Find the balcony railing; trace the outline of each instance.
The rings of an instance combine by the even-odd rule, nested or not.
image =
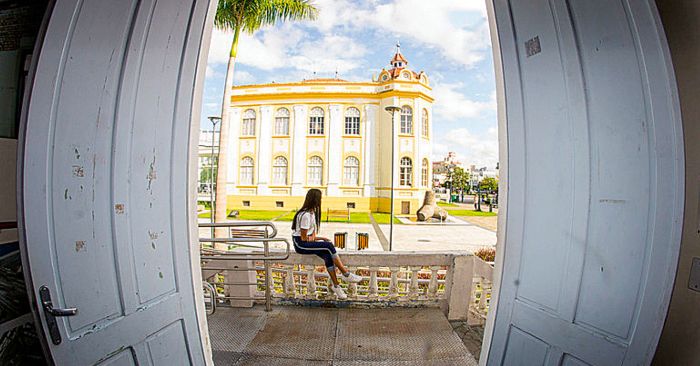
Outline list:
[[[440,307],[451,320],[466,320],[471,324],[484,324],[491,295],[493,267],[471,253],[461,252],[438,253],[432,252],[341,252],[341,258],[348,269],[362,276],[364,280],[356,284],[344,284],[349,299],[340,301],[329,294],[329,276],[318,257],[293,253],[285,260],[268,260],[271,273],[270,290],[273,304],[284,305],[322,306],[333,304],[345,307]],[[236,255],[240,257],[250,256],[250,260],[229,260],[207,259],[203,261],[203,268],[213,268],[217,270],[203,270],[204,278],[217,288],[221,301],[245,297],[260,298],[265,292],[265,273],[264,262],[253,257],[260,254],[253,251],[235,250]],[[247,268],[254,280],[249,285],[234,281],[233,276],[240,276],[240,271]],[[272,249],[270,255],[275,253]]]

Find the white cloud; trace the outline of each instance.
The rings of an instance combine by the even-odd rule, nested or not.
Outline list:
[[[319,20],[307,23],[323,32],[339,29],[352,28],[372,28],[378,30],[391,37],[414,40],[436,49],[448,59],[462,66],[471,67],[484,58],[490,50],[489,30],[486,15],[485,2],[477,0],[442,0],[437,6],[435,2],[420,0],[394,0],[383,4],[370,0],[359,3],[346,0],[317,0],[316,3],[320,10]],[[452,17],[465,15],[470,12],[478,20],[472,27],[456,26]]]
[[[251,36],[246,34],[241,35],[237,63],[249,66],[266,71],[273,71],[285,68],[290,68],[301,72],[306,77],[310,77],[314,72],[328,76],[338,71],[342,75],[358,68],[363,64],[363,58],[367,53],[366,47],[351,38],[343,35],[330,33],[316,38],[310,38],[307,32],[296,26],[287,24],[277,29],[262,30]],[[213,36],[209,56],[209,64],[224,64],[228,62],[229,49],[232,38],[229,33],[215,29]]]
[[[360,66],[362,57],[367,53],[365,47],[343,34],[349,30],[376,30],[389,37],[417,42],[439,52],[445,57],[459,65],[470,67],[484,58],[490,50],[489,33],[484,2],[477,0],[442,0],[437,7],[434,2],[422,0],[395,0],[382,4],[374,0],[357,1],[341,0],[315,0],[320,12],[318,20],[283,24],[279,27],[260,30],[253,35],[241,34],[238,62],[268,71],[288,67],[311,72],[325,70],[347,72]],[[233,33],[214,29],[209,54],[209,63],[227,63]],[[452,17],[465,15],[472,14],[478,21],[470,28],[455,24]],[[309,40],[310,34],[307,27],[317,29],[322,35],[317,39]]]
[[[208,57],[208,64],[227,64],[229,58],[230,50],[231,43],[234,35],[230,32],[226,32],[216,29],[213,30],[212,35]]]
[[[215,76],[216,72],[215,72],[214,68],[209,65],[207,65],[206,70],[206,74],[205,72],[206,78],[210,78]]]
[[[374,19],[378,26],[404,37],[412,38],[436,48],[447,58],[469,68],[483,59],[490,46],[488,24],[485,18],[477,25],[471,29],[456,26],[451,18],[455,12],[474,11],[486,12],[482,1],[471,1],[457,0],[441,2],[439,7],[433,2],[421,0],[395,0],[394,2],[377,6]]]
[[[453,121],[462,118],[472,118],[477,117],[488,111],[494,111],[496,108],[495,93],[493,93],[489,101],[476,101],[469,98],[458,90],[464,89],[463,83],[441,83],[434,86],[433,93],[436,99],[433,112],[435,116],[447,120]]]
[[[234,84],[237,85],[251,84],[256,82],[256,78],[252,74],[248,72],[243,70],[238,69],[234,71]]]
[[[483,166],[494,167],[498,161],[498,133],[495,127],[489,128],[485,133],[477,134],[473,133],[467,128],[460,127],[447,131],[434,142],[433,147],[433,160],[442,160],[449,150],[457,153],[457,160],[461,161],[463,165],[468,166],[473,164],[479,167]]]
[[[362,63],[362,59],[367,52],[364,46],[356,42],[352,39],[346,36],[331,34],[310,42],[303,42],[300,46],[297,53],[290,58],[290,64],[297,69],[308,72],[333,73],[337,71],[342,74],[358,68]]]

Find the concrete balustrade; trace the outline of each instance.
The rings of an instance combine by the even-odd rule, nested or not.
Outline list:
[[[435,252],[347,252],[340,255],[347,268],[364,279],[358,284],[346,284],[338,274],[348,296],[347,300],[337,300],[329,291],[330,277],[318,257],[291,253],[286,261],[270,261],[272,276],[270,283],[274,305],[324,306],[333,304],[344,307],[371,308],[394,307],[440,307],[449,319],[467,321],[471,324],[484,324],[492,289],[492,266],[470,253],[464,252],[439,253]],[[229,279],[242,267],[243,261],[219,260],[205,260],[204,267],[218,269],[214,271],[207,270],[203,272],[207,281],[219,287],[225,296],[238,293],[249,293],[250,285],[237,284]],[[265,283],[263,261],[252,259],[251,274],[256,284],[253,291],[256,297],[264,298]],[[230,299],[230,306],[240,306],[240,302]],[[235,251],[240,255],[252,254],[255,252]]]

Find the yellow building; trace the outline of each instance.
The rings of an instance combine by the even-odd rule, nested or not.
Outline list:
[[[307,189],[318,188],[324,192],[323,208],[340,209],[350,208],[359,211],[389,211],[391,184],[392,115],[384,109],[388,106],[398,106],[402,110],[395,113],[395,167],[394,171],[395,209],[396,213],[413,213],[419,208],[426,190],[431,188],[432,177],[430,157],[432,152],[432,97],[427,74],[412,72],[398,47],[389,70],[384,70],[370,82],[349,82],[338,79],[313,79],[294,83],[235,86],[230,104],[228,198],[229,209],[294,209],[300,207]]]

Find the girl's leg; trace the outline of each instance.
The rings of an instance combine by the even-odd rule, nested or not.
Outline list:
[[[342,274],[344,274],[348,273],[348,271],[346,267],[343,264],[339,256],[336,255],[333,259],[333,261],[336,267],[340,270]]]
[[[301,254],[313,254],[323,259],[325,267],[326,267],[332,282],[337,287],[339,284],[335,270],[335,258],[337,255],[334,246],[329,242],[323,242],[319,241],[315,242],[304,242],[297,238],[299,237],[294,237],[295,251]],[[347,272],[346,269],[343,273]]]
[[[332,282],[335,286],[338,286],[339,284],[335,270],[335,268],[327,268],[328,272]]]

